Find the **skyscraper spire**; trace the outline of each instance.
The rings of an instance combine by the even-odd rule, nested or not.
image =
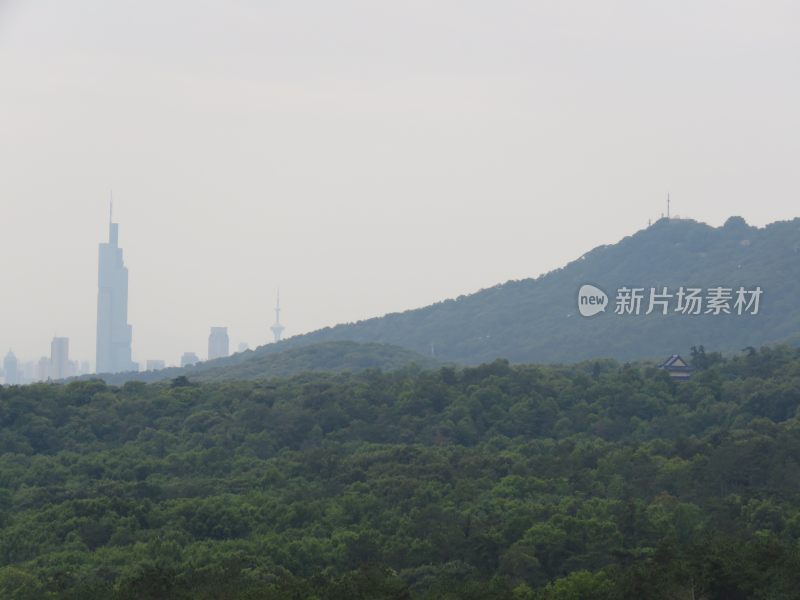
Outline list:
[[[132,330],[127,321],[128,309],[128,271],[123,262],[123,252],[118,243],[118,224],[113,222],[113,209],[109,206],[109,241],[99,245],[96,359],[96,373],[112,373],[138,370],[138,365],[131,360],[131,348]]]
[[[118,225],[113,222],[113,190],[110,190],[109,209],[109,244],[116,246],[118,245]]]
[[[275,322],[271,328],[274,338],[274,342],[276,343],[280,341],[283,332],[285,328],[280,322],[280,293],[278,288],[277,297],[275,311],[276,318]]]

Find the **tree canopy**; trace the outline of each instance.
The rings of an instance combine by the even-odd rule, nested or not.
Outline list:
[[[260,381],[130,383],[113,387],[99,380],[0,388],[0,598],[386,598],[458,598],[526,600],[664,598],[794,598],[800,585],[800,420],[800,350],[788,347],[763,348],[725,359],[698,347],[692,355],[697,370],[690,382],[677,383],[652,364],[594,361],[560,368],[492,362],[475,367],[301,375]]]

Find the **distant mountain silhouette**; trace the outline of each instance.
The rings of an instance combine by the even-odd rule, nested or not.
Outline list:
[[[516,362],[571,362],[600,357],[620,359],[663,358],[697,344],[722,352],[736,352],[747,346],[800,341],[800,219],[775,223],[763,228],[750,227],[741,217],[732,217],[718,229],[689,219],[663,219],[614,245],[600,246],[560,269],[537,278],[513,281],[423,308],[323,329],[260,348],[255,352],[273,352],[320,341],[343,340],[392,344],[428,355],[432,344],[439,360],[475,364],[501,357]],[[763,290],[759,315],[685,315],[676,313],[673,299],[669,315],[614,315],[616,290],[622,286],[648,288],[691,286],[706,289],[720,286]],[[577,310],[577,290],[585,283],[593,283],[609,293],[610,309],[592,318],[581,317]],[[647,311],[649,298],[644,298],[642,310]]]

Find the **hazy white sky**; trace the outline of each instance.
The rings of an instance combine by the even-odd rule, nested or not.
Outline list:
[[[287,334],[411,308],[557,267],[599,244],[615,242],[661,215],[668,189],[677,213],[717,225],[735,213],[758,225],[797,216],[800,185],[800,4],[795,1],[405,0],[272,0],[0,0],[0,355],[10,346],[24,359],[46,355],[53,334],[70,336],[73,357],[94,360],[97,245],[107,234],[107,200],[112,187],[130,281],[130,308],[135,360],[177,360],[186,349],[205,355],[209,325],[229,325],[233,346],[244,340],[255,346],[268,340],[276,288],[281,288]]]

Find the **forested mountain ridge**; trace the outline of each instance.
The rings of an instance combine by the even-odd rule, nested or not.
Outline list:
[[[432,343],[441,361],[474,364],[502,358],[521,363],[534,362],[545,363],[570,362],[605,357],[628,361],[646,357],[656,359],[701,344],[723,352],[735,352],[747,346],[800,341],[800,219],[773,223],[763,228],[751,227],[740,217],[733,217],[718,229],[689,219],[663,219],[616,244],[598,247],[564,267],[537,278],[510,282],[422,308],[328,328],[260,348],[255,352],[272,352],[325,340],[347,340],[393,344],[427,355]],[[620,286],[670,288],[673,292],[682,286],[706,289],[718,286],[753,289],[760,286],[764,291],[758,316],[718,315],[685,316],[671,310],[669,315],[616,316],[612,309],[590,320],[577,315],[577,291],[585,283],[599,284],[611,297]]]
[[[620,364],[604,359],[561,368],[493,362],[473,368],[303,375],[272,380],[193,384],[181,377],[170,383],[109,386],[99,380],[0,388],[0,597],[26,599],[239,598],[593,600],[704,598],[710,600],[793,599],[800,588],[800,420],[800,349],[778,346],[728,359],[697,349],[690,358],[698,369],[691,382],[677,384],[650,363]]]
[[[360,343],[348,341],[329,341],[284,349],[280,352],[248,351],[238,353],[230,357],[203,362],[184,368],[175,367],[154,371],[93,375],[80,377],[84,380],[100,377],[109,384],[121,385],[127,381],[153,382],[183,376],[195,381],[249,380],[291,376],[307,372],[358,372],[369,369],[392,371],[413,365],[430,368],[442,365],[437,360],[400,347],[375,343]]]

